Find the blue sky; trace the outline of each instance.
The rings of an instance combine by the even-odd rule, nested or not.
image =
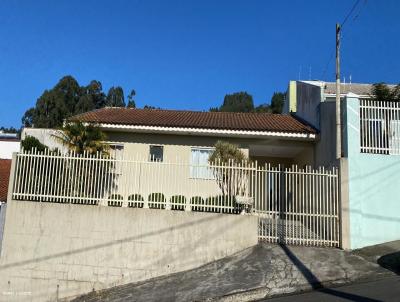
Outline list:
[[[237,91],[246,91],[253,95],[256,104],[269,102],[273,91],[285,91],[289,80],[301,78],[306,80],[310,78],[317,79],[334,80],[334,60],[323,78],[323,72],[334,50],[335,34],[335,23],[342,21],[356,1],[233,1],[121,1],[117,0],[79,1],[12,1],[2,0],[0,4],[0,126],[20,126],[20,119],[26,109],[33,106],[43,91],[54,86],[63,75],[72,75],[84,86],[92,79],[101,80],[105,91],[112,85],[121,85],[127,94],[132,87],[137,91],[137,106],[146,104],[172,109],[206,110],[221,103],[225,94]],[[361,0],[354,14],[347,22],[344,29],[342,48],[342,74],[348,79],[351,73],[353,82],[400,82],[400,22],[398,16],[400,1]]]

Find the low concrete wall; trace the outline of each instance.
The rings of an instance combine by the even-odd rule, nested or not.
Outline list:
[[[119,208],[65,204],[27,202],[10,200],[7,206],[4,232],[0,263],[0,301],[51,301],[117,285],[146,279],[194,268],[257,244],[257,219],[253,216],[186,212],[159,210]]]

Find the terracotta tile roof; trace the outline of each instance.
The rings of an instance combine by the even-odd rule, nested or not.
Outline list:
[[[0,159],[0,201],[5,202],[7,201],[7,196],[9,180],[11,165],[11,160],[9,159]]]
[[[243,113],[221,112],[206,112],[186,111],[170,110],[148,109],[116,108],[106,107],[74,116],[69,119],[71,121],[77,121],[99,123],[141,126],[150,126],[169,127],[231,130],[258,131],[267,131],[297,133],[316,133],[315,129],[290,115],[262,113]]]

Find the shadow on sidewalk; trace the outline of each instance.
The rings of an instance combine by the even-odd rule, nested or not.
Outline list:
[[[360,301],[367,302],[379,302],[380,300],[369,298],[362,296],[344,292],[337,290],[329,288],[325,288],[321,282],[311,271],[308,267],[301,262],[296,256],[286,245],[280,244],[280,246],[287,256],[292,262],[299,270],[306,279],[310,285],[313,289],[326,294],[342,298],[347,300],[356,302]]]
[[[400,275],[400,251],[396,252],[384,255],[380,257],[377,261],[378,264],[384,268],[394,272],[395,273],[399,275]]]

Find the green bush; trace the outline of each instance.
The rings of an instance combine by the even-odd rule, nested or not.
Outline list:
[[[128,207],[137,208],[143,208],[144,206],[144,199],[142,195],[138,194],[133,194],[128,197]]]
[[[240,213],[240,207],[235,201],[234,197],[232,196],[223,195],[219,195],[217,196],[209,197],[207,198],[205,203],[206,203],[205,211],[207,212],[226,213]],[[233,206],[233,210],[229,209],[230,208],[224,209],[220,207],[223,206]]]
[[[204,206],[201,205],[204,205],[204,199],[199,196],[195,196],[190,199],[190,202],[192,206],[192,211],[204,211]]]
[[[160,193],[150,193],[148,197],[149,204],[149,208],[154,209],[165,209],[166,200],[164,194]]]
[[[179,210],[184,211],[185,209],[186,201],[186,197],[182,195],[175,195],[170,198],[171,208],[173,210]]]
[[[113,194],[109,196],[108,201],[108,206],[118,207],[122,207],[122,204],[123,196],[119,194]]]
[[[32,152],[34,150],[32,149],[36,149],[39,152],[43,152],[48,149],[48,147],[40,142],[36,137],[30,136],[26,136],[26,138],[25,139],[21,141],[21,147],[26,151]]]

